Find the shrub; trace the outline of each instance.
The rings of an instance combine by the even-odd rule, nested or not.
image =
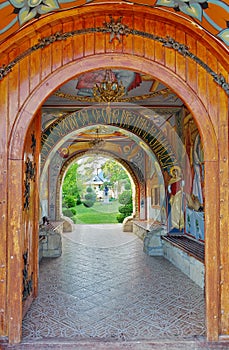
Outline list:
[[[127,217],[131,215],[133,211],[132,196],[132,195],[131,191],[126,190],[121,194],[119,196],[119,203],[124,205],[119,207],[119,213],[116,218],[119,223],[122,223],[125,217]]]
[[[131,191],[127,191],[127,190],[125,191],[119,195],[118,199],[120,204],[127,205],[125,204],[130,204],[132,201],[132,196]]]
[[[89,193],[93,192],[93,189],[90,187],[89,187],[85,190]]]
[[[77,206],[81,204],[82,204],[82,202],[79,194],[77,195],[76,204]]]
[[[85,199],[88,200],[94,200],[95,202],[96,197],[95,193],[88,193],[85,195]]]
[[[76,211],[77,212],[75,208],[70,208],[71,211],[73,215],[76,215]]]
[[[94,201],[92,200],[87,200],[83,202],[84,206],[87,207],[92,207],[94,205]]]
[[[86,191],[87,191],[86,195],[85,196],[85,201],[82,203],[87,207],[92,207],[94,204],[96,200],[96,194],[91,187],[88,187]]]
[[[64,216],[71,217],[69,218],[73,217],[73,214],[71,210],[67,208],[68,209],[65,209],[62,211]]]
[[[121,214],[117,214],[116,218],[119,223],[122,223],[125,218],[125,215],[120,213]]]
[[[119,209],[118,209],[120,213],[126,215],[124,216],[128,216],[131,215],[133,211],[133,207],[132,203],[128,204],[127,204],[123,206],[119,207]]]
[[[131,189],[131,185],[128,181],[128,183],[126,183],[124,187],[126,191],[127,190],[130,191]]]
[[[76,201],[74,196],[70,195],[66,195],[64,198],[63,202],[66,207],[69,208],[74,207],[76,205]]]

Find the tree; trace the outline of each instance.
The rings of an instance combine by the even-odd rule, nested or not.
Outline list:
[[[107,160],[101,168],[102,168],[105,177],[109,178],[110,182],[113,183],[120,181],[130,182],[128,175],[126,171],[117,161],[108,159],[110,160]]]
[[[64,178],[62,189],[63,205],[69,208],[73,207],[77,204],[80,204],[80,194],[82,186],[81,182],[79,178],[77,170],[78,170],[78,164],[74,163],[69,168]]]
[[[103,164],[106,160],[106,158],[102,157],[95,155],[97,156],[87,156],[80,159],[79,166],[79,175],[80,173],[83,178],[83,181],[85,182],[89,182],[97,173],[99,167],[100,168],[102,163]]]

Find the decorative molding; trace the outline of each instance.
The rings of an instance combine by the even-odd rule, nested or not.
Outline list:
[[[25,162],[25,173],[24,188],[24,209],[29,209],[30,201],[30,194],[31,184],[31,180],[35,181],[36,164],[35,162],[33,163],[28,156],[27,159]]]
[[[142,95],[128,97],[116,96],[113,100],[108,102],[132,102],[141,101],[161,95],[166,97],[171,93],[172,93],[169,88],[164,88],[164,89],[150,93]],[[58,97],[70,100],[75,100],[83,102],[103,102],[105,101],[101,99],[98,101],[95,96],[91,97],[87,96],[83,96],[73,95],[57,91],[53,93],[55,94],[54,95]]]
[[[34,157],[36,146],[36,142],[35,133],[33,130],[33,133],[31,135],[31,144],[32,154]]]
[[[28,250],[23,253],[23,260],[24,264],[23,269],[23,286],[22,301],[25,301],[30,294],[31,296],[31,294],[33,290],[33,271],[30,276],[29,278],[28,267],[29,267],[28,256]]]
[[[36,50],[43,49],[48,46],[57,41],[62,41],[74,36],[91,33],[106,33],[110,34],[110,43],[116,38],[120,41],[122,36],[131,34],[159,42],[165,47],[176,51],[184,57],[188,57],[194,61],[199,65],[205,69],[205,71],[211,75],[216,83],[229,95],[229,83],[227,83],[226,78],[222,74],[218,74],[211,69],[208,65],[195,55],[191,52],[187,46],[178,42],[170,36],[166,36],[165,38],[149,33],[137,30],[131,29],[127,26],[121,23],[122,16],[115,22],[111,15],[110,18],[110,22],[104,22],[105,27],[97,27],[71,31],[64,33],[58,32],[50,36],[39,39],[37,44],[34,45],[19,55],[12,61],[7,65],[2,65],[0,68],[0,81],[11,72],[13,67],[20,61],[27,56]]]
[[[29,156],[27,156],[27,158],[25,162],[25,171],[24,190],[24,209],[28,210],[30,205],[30,197],[31,181],[35,181],[36,169],[36,163],[31,160]],[[34,157],[36,146],[36,142],[35,133],[34,131],[31,135],[31,148],[33,157]]]

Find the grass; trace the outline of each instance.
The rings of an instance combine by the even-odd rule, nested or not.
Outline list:
[[[105,203],[101,202],[97,202],[90,208],[86,207],[82,204],[76,207],[76,211],[77,211],[76,215],[72,218],[76,224],[98,224],[105,223],[103,224],[110,223],[118,223],[116,217],[118,213],[118,208],[120,204],[116,201],[111,201],[113,202]]]

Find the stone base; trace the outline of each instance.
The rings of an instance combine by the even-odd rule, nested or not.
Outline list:
[[[166,241],[163,241],[163,247],[164,257],[170,261],[172,263],[184,273],[192,280],[198,285],[202,288],[204,288],[204,283],[205,268],[203,263],[193,257],[189,255],[181,249],[178,248]]]
[[[166,235],[166,227],[163,225],[153,225],[146,221],[133,221],[133,231],[139,238],[143,240],[143,251],[147,254],[151,256],[163,256],[167,259],[172,263],[184,273],[192,280],[198,285],[202,288],[204,288],[204,282],[205,268],[203,263],[185,252],[181,249],[176,247],[168,242],[161,239],[161,236]]]
[[[73,230],[74,225],[73,221],[68,217],[65,216],[61,217],[62,222],[63,220],[63,232],[72,232]]]
[[[152,256],[163,256],[163,249],[161,237],[163,229],[163,228],[159,226],[160,227],[151,228],[151,230],[147,232],[145,236],[143,241],[144,243],[143,251],[149,255]]]
[[[62,252],[62,241],[61,234],[57,232],[48,232],[45,238],[42,243],[43,248],[42,251],[42,257],[55,258],[61,256]]]
[[[123,232],[133,232],[133,217],[131,216],[127,217],[126,217],[123,222]]]

